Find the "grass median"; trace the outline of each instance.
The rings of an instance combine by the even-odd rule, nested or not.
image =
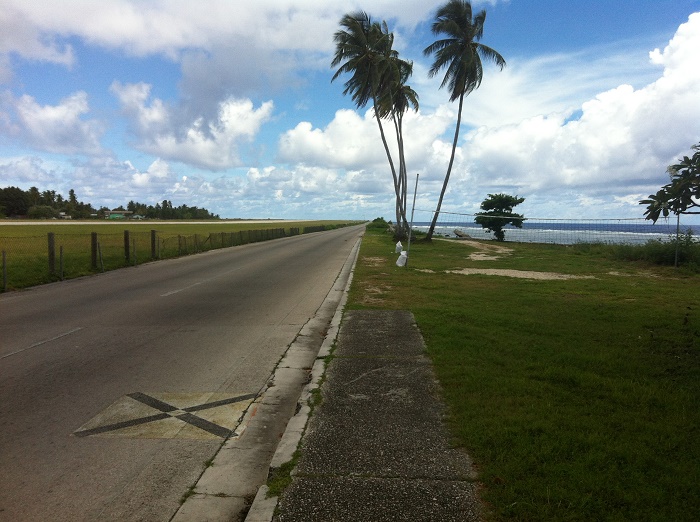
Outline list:
[[[700,276],[692,272],[615,259],[603,248],[440,240],[412,243],[408,267],[398,268],[391,236],[368,229],[363,241],[347,306],[354,309],[406,309],[412,311],[424,338],[450,412],[449,425],[456,444],[465,448],[479,467],[482,495],[492,520],[695,520],[700,510],[700,414],[697,407],[700,391]]]

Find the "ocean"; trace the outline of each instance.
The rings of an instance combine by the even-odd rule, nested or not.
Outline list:
[[[676,238],[676,224],[668,222],[653,224],[646,220],[539,220],[527,219],[521,229],[509,225],[504,228],[506,241],[518,242],[564,244],[589,243],[630,244],[643,244],[651,240],[668,241]],[[457,237],[457,232],[475,239],[494,239],[493,233],[488,232],[475,222],[455,221],[446,221],[437,224],[434,234],[445,237]],[[681,224],[679,233],[684,234],[690,229],[693,236],[697,239],[700,232],[700,226],[696,225],[689,226]],[[426,232],[429,228],[430,222],[415,222],[414,230]]]

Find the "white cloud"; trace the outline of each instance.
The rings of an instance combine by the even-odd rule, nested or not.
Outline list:
[[[251,141],[259,131],[262,125],[270,119],[273,109],[273,103],[269,100],[256,109],[251,100],[230,98],[218,104],[217,119],[208,121],[203,117],[197,117],[194,121],[184,122],[181,126],[174,122],[173,110],[166,107],[160,99],[153,99],[149,106],[150,86],[142,83],[124,85],[114,82],[110,88],[120,101],[125,113],[133,124],[133,129],[137,137],[136,148],[166,159],[179,161],[194,166],[215,170],[220,170],[241,165],[238,150],[239,143]]]
[[[375,165],[386,160],[385,152],[379,139],[379,132],[377,123],[370,110],[362,117],[354,111],[341,110],[336,112],[335,117],[325,129],[314,129],[310,122],[301,122],[293,129],[288,131],[280,138],[279,149],[279,158],[284,162],[305,164],[352,169]],[[393,131],[388,122],[384,122],[386,132]]]
[[[475,209],[487,193],[498,191],[516,192],[554,211],[561,206],[553,203],[565,193],[569,203],[603,215],[607,211],[642,216],[636,197],[664,183],[666,166],[700,140],[700,104],[698,100],[700,77],[696,51],[700,46],[700,16],[698,12],[683,24],[665,49],[651,53],[655,67],[644,71],[634,66],[630,76],[638,82],[656,68],[655,78],[638,86],[618,82],[626,73],[590,65],[588,82],[578,60],[565,67],[559,57],[533,61],[532,73],[544,79],[542,89],[532,90],[538,83],[521,71],[503,77],[506,85],[501,90],[481,86],[488,94],[474,105],[472,97],[467,100],[464,112],[466,123],[460,143],[444,208]],[[315,129],[308,123],[302,123],[282,137],[279,150],[284,159],[302,164],[330,165],[348,169],[369,169],[378,181],[390,182],[374,119],[367,115],[362,119],[352,111],[338,111],[333,121],[323,129]],[[406,139],[409,171],[421,171],[421,191],[431,206],[435,205],[450,155],[455,106],[439,105],[434,113],[408,114],[406,120]],[[573,103],[593,87],[613,84],[578,103]],[[502,73],[492,72],[492,88]],[[469,131],[469,122],[481,124]]]
[[[3,186],[18,186],[22,188],[32,186],[40,186],[46,188],[53,185],[60,180],[60,173],[54,168],[46,164],[38,157],[18,157],[16,158],[3,158],[0,164],[0,177],[3,181]]]
[[[160,131],[168,127],[170,119],[167,109],[161,99],[154,99],[148,107],[146,104],[150,98],[151,86],[142,82],[141,83],[124,85],[115,80],[110,87],[110,91],[117,97],[120,102],[125,113],[131,117],[133,123],[140,134],[146,134]]]
[[[90,112],[87,95],[84,91],[79,91],[61,100],[58,105],[39,105],[32,96],[24,95],[16,99],[7,93],[3,98],[6,111],[2,116],[5,134],[21,138],[26,144],[38,150],[55,153],[72,154],[98,154],[102,152],[100,139],[104,131],[103,125],[96,120],[87,120],[82,117]]]
[[[66,0],[59,2],[41,2],[21,0],[4,0],[0,14],[3,36],[0,40],[0,79],[10,77],[10,62],[1,60],[12,53],[29,60],[47,61],[73,67],[79,59],[70,43],[74,37],[95,46],[137,57],[161,56],[183,65],[183,89],[190,95],[204,92],[206,97],[215,96],[220,100],[232,94],[250,96],[248,89],[269,86],[275,89],[288,88],[291,82],[304,82],[300,71],[307,69],[327,69],[338,21],[345,13],[368,8],[360,0],[341,2],[310,0],[260,0],[244,3],[227,0],[209,0],[204,4],[187,0],[156,0],[149,2],[130,0]],[[375,19],[387,18],[408,29],[430,16],[442,0],[405,0],[398,11],[396,0],[378,0],[370,7]]]
[[[149,188],[154,182],[158,183],[167,180],[171,177],[169,165],[164,161],[159,158],[151,164],[145,172],[140,172],[135,169],[131,177],[133,186],[138,187]],[[126,163],[130,166],[132,164]]]
[[[530,191],[555,190],[559,187],[576,187],[580,190],[594,191],[603,186],[618,193],[618,201],[629,201],[625,194],[655,185],[664,179],[666,166],[700,139],[700,106],[697,95],[700,84],[700,73],[696,55],[686,50],[700,48],[700,14],[695,14],[681,26],[673,39],[663,52],[653,52],[654,60],[665,65],[662,77],[638,90],[626,84],[609,90],[582,104],[580,118],[569,122],[565,113],[533,117],[516,124],[492,128],[481,128],[473,132],[464,148],[471,170],[480,183],[488,184],[493,178],[504,184]]]
[[[182,49],[193,48],[209,50],[223,40],[244,38],[257,41],[264,47],[270,49],[297,49],[316,50],[320,46],[330,49],[332,45],[332,35],[341,16],[345,13],[362,9],[362,2],[352,1],[343,3],[313,0],[258,0],[247,4],[235,3],[228,0],[208,0],[205,5],[185,0],[158,0],[150,2],[123,0],[111,0],[96,2],[89,0],[67,0],[60,2],[39,3],[22,0],[4,0],[3,5],[3,25],[6,29],[3,51],[25,52],[27,42],[34,41],[45,49],[44,53],[64,54],[46,42],[47,36],[64,37],[68,35],[76,35],[96,44],[111,48],[121,48],[139,56],[157,53],[177,56]],[[402,3],[402,9],[397,12],[395,0],[380,0],[373,3],[372,10],[377,18],[395,18],[402,24],[410,26],[425,19],[442,1],[408,0]]]

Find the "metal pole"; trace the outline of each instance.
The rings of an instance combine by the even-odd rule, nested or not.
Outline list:
[[[407,257],[405,266],[408,266],[408,256],[409,258],[411,240],[413,223],[416,196],[419,176],[417,173],[416,177],[416,181],[414,191],[414,195],[412,209],[410,226],[409,227],[409,231],[407,249],[406,254],[407,252]]]

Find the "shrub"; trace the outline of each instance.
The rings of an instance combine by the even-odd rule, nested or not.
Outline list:
[[[28,217],[32,219],[50,219],[59,217],[58,211],[53,208],[49,206],[43,205],[36,205],[29,208],[28,213]]]
[[[367,225],[367,230],[378,230],[385,231],[389,230],[389,223],[382,217],[377,217],[372,222]]]

